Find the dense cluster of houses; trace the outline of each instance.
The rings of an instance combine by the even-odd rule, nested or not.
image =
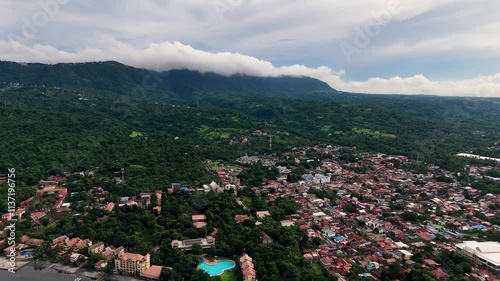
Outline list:
[[[470,278],[483,281],[486,275],[493,281],[500,268],[500,244],[492,242],[465,241],[469,234],[475,232],[500,231],[500,226],[488,222],[500,215],[500,209],[492,206],[500,206],[500,195],[482,192],[469,186],[462,186],[455,175],[433,164],[428,164],[425,172],[418,174],[404,168],[413,162],[404,156],[377,154],[357,154],[356,161],[341,161],[340,156],[346,150],[355,150],[355,148],[335,146],[317,146],[310,148],[295,148],[284,156],[294,156],[296,165],[302,161],[316,161],[308,158],[308,151],[314,151],[330,155],[305,173],[298,182],[286,182],[287,176],[294,170],[293,166],[276,166],[280,175],[275,179],[266,180],[261,187],[250,187],[254,191],[267,194],[268,200],[272,202],[280,197],[292,198],[300,209],[280,222],[282,227],[296,226],[305,231],[311,240],[320,241],[303,252],[304,259],[321,264],[327,272],[343,280],[347,277],[354,263],[365,268],[365,277],[376,279],[389,264],[396,263],[427,268],[437,278],[447,278],[448,270],[431,258],[416,262],[410,258],[430,244],[435,252],[444,249],[458,252],[485,266],[471,273]],[[95,264],[95,270],[102,270],[114,260],[114,271],[140,275],[153,280],[161,271],[161,267],[150,265],[149,254],[145,256],[127,252],[121,247],[106,246],[101,242],[93,244],[91,240],[61,236],[51,241],[50,246],[57,250],[59,255],[69,255],[70,261],[75,262],[87,258],[78,252],[83,248],[88,247],[89,254],[102,254],[105,258]],[[20,208],[14,213],[20,220],[29,208],[31,220],[37,222],[47,214],[61,209],[68,192],[64,187],[67,176],[53,176],[41,182],[36,195],[20,203]],[[155,210],[160,214],[162,191],[144,192],[136,196],[120,197],[116,204],[107,200],[107,193],[100,185],[91,188],[88,192],[104,210],[111,212],[117,207],[132,206],[148,208],[156,197]],[[242,187],[238,176],[244,167],[223,167],[217,170],[218,180],[197,188],[186,187],[179,183],[173,183],[166,193],[182,190],[189,192],[222,192],[234,189],[235,197]],[[205,249],[215,247],[215,234],[197,239],[173,240],[170,247],[190,251],[195,243]],[[239,260],[244,280],[257,280],[252,258],[245,254]],[[254,164],[260,161],[265,166],[275,166],[277,159],[271,157],[243,156],[236,161],[245,164]],[[467,167],[464,172],[473,179],[483,179],[485,172],[496,167],[475,165]],[[45,241],[23,236],[16,248],[23,249],[40,245]],[[38,209],[30,202],[51,195],[54,199],[52,205]],[[202,228],[208,224],[205,214],[192,214],[193,227]],[[255,212],[256,224],[272,214],[264,210]],[[261,243],[268,244],[275,242],[266,232],[261,232]],[[249,214],[238,214],[233,218],[239,223],[252,218]],[[7,220],[11,217],[10,213],[2,215],[2,219]],[[80,176],[90,175],[91,171],[85,171]],[[245,207],[238,197],[237,202]]]
[[[32,238],[27,235],[23,235],[20,239],[18,244],[10,245],[8,247],[7,239],[0,240],[0,245],[4,245],[7,246],[7,247],[4,248],[2,252],[4,255],[8,255],[11,251],[11,246],[12,248],[13,246],[17,253],[18,253],[24,250],[35,248],[43,244],[45,241],[41,239]]]
[[[281,226],[297,226],[306,231],[310,238],[318,238],[323,242],[318,248],[306,249],[302,255],[308,260],[320,263],[330,274],[334,274],[341,280],[347,276],[354,262],[366,269],[365,277],[379,276],[383,268],[392,263],[400,263],[428,268],[435,277],[440,279],[448,277],[447,269],[428,257],[421,264],[411,260],[413,253],[419,252],[430,243],[436,253],[442,249],[457,251],[459,244],[469,231],[500,231],[500,226],[491,224],[488,220],[499,216],[499,211],[491,206],[500,203],[500,196],[483,192],[468,186],[460,185],[454,174],[433,164],[428,164],[426,173],[417,174],[401,167],[414,162],[405,156],[377,154],[359,154],[357,161],[345,162],[334,160],[347,150],[355,150],[355,147],[329,146],[318,146],[311,148],[295,148],[284,156],[295,156],[296,162],[314,160],[307,157],[307,153],[310,149],[333,156],[327,160],[323,160],[318,167],[312,169],[297,182],[286,182],[286,175],[292,171],[293,167],[278,166],[280,175],[276,180],[267,180],[261,188],[253,187],[256,192],[267,192],[269,201],[273,201],[280,197],[293,198],[300,207],[299,211],[281,222]],[[217,174],[223,183],[234,183],[243,168],[237,167],[230,169],[220,169]],[[245,156],[236,160],[243,164],[265,163],[265,166],[273,166],[277,160],[267,157]],[[493,265],[486,269],[477,268],[469,277],[484,280],[487,275],[493,281],[498,272]],[[499,169],[491,166],[468,166],[466,172],[474,179],[485,178],[484,173],[490,169]],[[335,192],[338,198],[334,202],[327,198],[319,198],[314,190]],[[240,222],[249,219],[248,215],[235,215],[235,221]],[[272,243],[272,239],[263,232],[261,238],[263,243]],[[256,212],[256,218],[261,219],[270,213],[266,211]],[[236,189],[243,188],[237,183]],[[419,217],[425,215],[425,219]]]
[[[85,255],[80,253],[82,249],[87,248],[89,255],[94,254],[101,254],[103,259],[97,261],[94,265],[94,269],[100,271],[104,270],[111,261],[114,265],[113,270],[114,273],[120,273],[124,272],[129,274],[142,276],[148,279],[157,280],[159,279],[162,266],[155,266],[150,264],[150,254],[143,255],[127,252],[124,247],[121,246],[116,248],[111,245],[107,246],[102,242],[100,241],[94,244],[89,239],[71,238],[65,235],[56,238],[51,241],[50,246],[57,251],[59,256],[69,256],[70,262],[77,264],[84,262],[89,258]]]
[[[158,190],[154,192],[143,192],[138,196],[132,196],[120,197],[119,200],[118,206],[121,207],[126,206],[124,205],[131,206],[137,206],[145,209],[149,207],[152,203],[153,196],[156,197],[156,206],[152,208],[155,210],[159,213],[161,212],[161,207],[162,191]],[[108,208],[108,204],[114,202],[108,202],[104,208]]]
[[[115,273],[123,272],[134,275],[138,275],[147,280],[158,280],[163,266],[150,265],[150,256],[126,252],[124,247],[105,246],[103,242],[92,243],[92,240],[63,235],[50,241],[50,247],[56,251],[57,255],[69,257],[70,263],[81,264],[85,262],[90,254],[102,254],[104,259],[97,261],[94,266],[94,270],[104,270],[111,261],[114,265],[113,269]],[[68,191],[65,187],[67,179],[70,175],[85,176],[93,176],[92,170],[74,173],[66,173],[61,176],[51,176],[46,180],[41,180],[35,195],[19,203],[19,208],[13,213],[2,214],[2,220],[7,221],[14,219],[21,221],[32,219],[35,227],[41,219],[49,214],[57,214],[64,215],[63,211],[69,204],[64,202],[68,195]],[[146,192],[140,193],[139,196],[120,197],[118,204],[106,200],[107,191],[99,186],[94,186],[87,191],[103,209],[112,212],[115,207],[134,206],[146,208],[151,205],[154,197],[156,205],[153,209],[160,213],[161,207],[162,191]],[[17,253],[27,249],[32,249],[42,245],[46,241],[24,235],[14,246]],[[13,246],[9,244],[4,250],[4,254],[8,254]],[[52,200],[45,200],[43,205],[35,202],[44,200],[47,196]],[[0,245],[7,246],[6,239],[0,241]],[[88,255],[82,254],[82,249],[88,248]]]
[[[347,275],[353,263],[363,266],[367,271],[369,276],[379,275],[384,266],[397,262],[403,262],[408,265],[416,264],[410,259],[414,252],[420,251],[429,242],[437,252],[440,249],[457,250],[456,246],[467,231],[474,230],[479,231],[500,230],[500,226],[492,224],[485,219],[499,216],[498,210],[489,208],[493,204],[499,204],[500,195],[485,194],[475,201],[466,198],[470,196],[479,195],[479,191],[470,187],[459,185],[453,174],[429,163],[426,174],[416,174],[397,167],[406,164],[409,160],[404,156],[372,155],[366,154],[355,162],[341,164],[334,160],[324,160],[318,167],[303,175],[302,180],[296,183],[270,182],[263,187],[275,189],[267,195],[271,201],[283,196],[293,198],[300,207],[299,212],[280,222],[283,227],[295,225],[306,231],[310,238],[317,238],[323,241],[320,247],[304,250],[304,258],[314,262],[318,262],[331,274],[335,274],[341,279]],[[431,258],[418,265],[430,269],[435,277],[442,278],[448,273]],[[327,198],[318,198],[313,189],[324,191],[334,191],[340,199],[334,202]],[[330,147],[314,147],[318,151],[334,155],[340,150]],[[306,149],[297,149],[292,154],[301,157],[306,153]],[[438,181],[438,175],[446,177],[446,181]],[[490,275],[495,276],[495,269],[491,267]],[[427,216],[425,220],[418,218],[423,215]],[[478,168],[469,170],[474,173]]]

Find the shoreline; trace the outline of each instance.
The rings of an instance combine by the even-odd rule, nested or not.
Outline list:
[[[21,269],[28,264],[32,262],[32,260],[23,258],[22,260],[16,259],[15,263],[15,267],[14,267],[16,271]],[[0,270],[4,270],[7,271],[11,268],[9,259],[3,256],[0,256]]]
[[[43,270],[48,269],[54,271],[58,273],[70,274],[75,276],[87,278],[91,280],[104,281],[137,281],[141,280],[134,277],[122,275],[113,274],[109,274],[101,271],[97,271],[76,267],[74,267],[56,263],[52,263],[47,261],[41,261],[37,264],[33,261],[23,261],[21,265],[20,262],[16,262],[16,272],[27,266],[31,266],[33,269],[39,269]],[[0,267],[0,270],[4,270],[5,272],[11,267],[3,268],[5,267]],[[0,261],[0,266],[2,265],[1,260]]]
[[[94,271],[77,267],[68,266],[56,263],[52,263],[45,261],[41,261],[37,264],[32,264],[33,267],[37,267],[45,269],[51,269],[65,273],[69,274],[73,274],[79,276],[97,280],[105,280],[106,274],[107,273],[102,272]]]

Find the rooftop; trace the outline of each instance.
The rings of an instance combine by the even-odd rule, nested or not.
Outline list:
[[[120,257],[122,260],[139,261],[143,261],[145,258],[146,257],[139,254],[134,253],[130,253],[126,252]]]
[[[486,242],[468,241],[464,241],[464,242],[456,245],[456,247],[464,251],[475,254],[480,258],[486,261],[495,265],[496,266],[500,266],[500,243],[496,242]]]
[[[161,272],[163,267],[161,266],[155,265],[151,265],[149,268],[144,271],[141,275],[141,277],[143,277],[151,279],[160,279]]]

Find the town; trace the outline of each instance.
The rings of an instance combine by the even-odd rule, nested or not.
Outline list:
[[[449,172],[432,163],[422,163],[405,156],[358,152],[355,147],[320,145],[312,147],[298,147],[280,155],[245,155],[230,163],[206,159],[206,166],[214,171],[214,181],[188,187],[177,181],[161,190],[147,191],[127,196],[117,196],[104,186],[93,186],[89,180],[95,177],[94,171],[90,170],[54,175],[42,180],[34,187],[34,195],[21,202],[14,214],[22,226],[15,246],[19,260],[47,260],[102,273],[128,276],[148,280],[169,280],[176,271],[181,274],[178,265],[165,263],[170,258],[161,251],[171,251],[173,255],[195,255],[198,271],[230,280],[271,280],[271,269],[279,264],[264,264],[253,245],[231,245],[240,253],[231,255],[219,253],[234,253],[226,249],[231,242],[224,225],[229,223],[238,229],[251,229],[257,233],[259,247],[275,247],[299,241],[286,241],[285,231],[293,230],[299,232],[301,259],[319,274],[323,274],[332,280],[405,280],[440,280],[500,280],[500,193],[472,187],[482,182],[500,184],[500,167],[494,163],[470,164],[460,173]],[[78,223],[72,226],[86,228],[88,221],[112,224],[111,219],[114,213],[132,223],[135,217],[151,220],[139,223],[159,230],[149,229],[145,232],[135,229],[131,233],[149,233],[155,244],[144,246],[139,238],[123,238],[124,244],[108,244],[112,237],[99,237],[99,229],[69,231],[56,236],[54,228],[73,220]],[[230,207],[230,217],[208,211],[197,213],[176,213],[177,200],[203,199],[220,194]],[[126,187],[127,178],[123,168],[109,177],[108,185]],[[5,257],[11,250],[4,231],[1,243]],[[80,182],[87,182],[88,188],[85,193],[71,191]],[[2,214],[4,228],[13,214]],[[162,230],[160,226],[172,226],[172,231]],[[208,200],[207,205],[219,203]],[[193,207],[202,210],[212,207]],[[175,229],[184,229],[181,235]],[[233,197],[234,207],[228,200]],[[87,233],[80,237],[74,233]]]

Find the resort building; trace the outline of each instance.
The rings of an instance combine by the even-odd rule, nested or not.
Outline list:
[[[32,214],[30,215],[32,216],[30,216],[33,221],[37,221],[46,216],[46,213],[44,212],[36,212]]]
[[[106,211],[111,212],[112,212],[115,206],[115,203],[111,202],[109,202],[104,208]]]
[[[61,208],[64,200],[65,199],[68,192],[66,188],[45,188],[41,190],[37,190],[36,195],[38,197],[42,197],[46,195],[54,195],[56,196],[56,200],[53,205],[52,208],[54,210]]]
[[[97,261],[94,265],[94,269],[98,271],[101,271],[105,269],[105,267],[109,264],[104,260],[101,260]]]
[[[70,262],[74,263],[75,262],[79,261],[80,260],[85,260],[88,258],[86,257],[85,256],[78,253],[74,253],[70,255]]]
[[[268,244],[272,244],[273,243],[273,239],[266,233],[263,230],[261,233],[261,239],[262,243],[268,245]]]
[[[239,262],[243,277],[243,281],[255,281],[256,279],[256,272],[254,268],[253,260],[252,259],[248,254],[244,254],[244,255],[240,257]]]
[[[115,266],[114,271],[115,273],[122,272],[126,272],[130,274],[140,274],[150,267],[150,255],[146,254],[145,256],[138,254],[125,252],[125,251],[122,247],[115,258]]]
[[[206,220],[206,216],[203,214],[194,214],[196,215],[192,215],[193,226],[197,228],[201,228],[206,226],[207,225]]]
[[[259,219],[262,219],[266,217],[266,216],[270,216],[270,215],[269,211],[258,211],[257,210],[256,215]]]
[[[211,248],[215,246],[215,238],[211,236],[206,236],[205,238],[201,238],[182,240],[183,241],[177,240],[173,240],[171,243],[171,247],[186,251],[187,250],[191,250],[193,245],[195,244],[199,244],[203,249]]]
[[[238,214],[240,215],[235,215],[235,221],[238,223],[240,223],[246,220],[250,219],[251,218],[247,215],[243,214]]]
[[[497,272],[500,272],[500,243],[496,242],[487,242],[467,241],[462,242],[464,243],[456,244],[457,252],[471,259],[472,264],[480,264],[486,266],[491,269]]]
[[[104,243],[101,241],[93,245],[88,248],[89,254],[96,254],[101,253],[103,252],[105,247],[104,248]]]
[[[109,262],[110,261],[115,257],[115,252],[117,249],[113,246],[112,245],[107,247],[100,253],[104,256],[105,260]]]
[[[59,250],[59,254],[62,254],[69,251],[75,252],[85,247],[89,247],[92,246],[92,242],[88,239],[83,239],[83,240],[78,237],[72,238],[71,240],[68,236],[63,235],[52,240],[51,247],[51,248]]]
[[[164,266],[152,265],[147,269],[140,275],[142,279],[149,280],[160,280],[161,272]]]

